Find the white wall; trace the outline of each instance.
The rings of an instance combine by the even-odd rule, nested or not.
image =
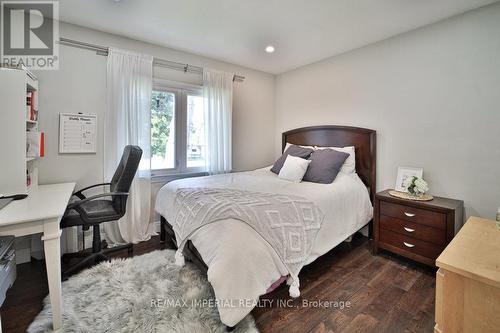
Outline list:
[[[114,46],[150,54],[157,57],[246,75],[245,83],[235,83],[234,97],[233,152],[235,170],[246,170],[270,164],[279,152],[282,131],[306,125],[336,124],[360,126],[376,129],[378,133],[378,190],[393,187],[398,165],[421,166],[434,194],[464,199],[469,214],[493,217],[500,202],[500,97],[500,4],[496,4],[283,74],[278,77],[203,57],[67,24],[61,24],[61,36],[107,46]],[[40,82],[40,126],[46,133],[46,157],[40,161],[40,183],[46,183],[76,180],[79,187],[102,181],[103,175],[103,117],[105,106],[105,83],[106,58],[91,51],[60,46],[60,71],[37,72]],[[58,155],[58,115],[62,112],[96,113],[99,117],[98,153],[94,155]],[[155,68],[155,77],[200,84],[201,78],[197,75]]]
[[[424,168],[424,177],[429,181],[432,194],[464,199],[467,214],[493,218],[500,201],[500,4],[496,4],[389,39],[366,47],[279,75],[276,80],[276,112],[275,155],[279,155],[281,132],[298,127],[310,125],[336,124],[366,127],[377,130],[377,168],[378,190],[393,188],[398,166],[415,166]]]
[[[68,181],[77,181],[77,188],[103,181],[103,123],[105,107],[106,65],[107,58],[91,51],[60,45],[60,69],[56,71],[37,71],[40,89],[40,127],[46,134],[46,155],[40,162],[39,178],[41,184]],[[64,37],[105,46],[113,46],[152,55],[156,57],[204,67],[209,67],[246,76],[245,82],[234,83],[233,121],[233,166],[235,170],[247,170],[270,164],[274,157],[273,145],[274,139],[274,76],[269,74],[190,54],[68,24],[62,23],[60,34]],[[98,115],[98,145],[97,154],[63,155],[58,154],[58,115],[63,112],[73,112],[94,113]],[[192,83],[201,83],[201,76],[177,71],[155,68],[154,73],[155,77]]]

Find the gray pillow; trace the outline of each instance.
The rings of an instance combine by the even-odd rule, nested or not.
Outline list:
[[[274,164],[271,170],[273,173],[278,174],[283,166],[284,163],[288,155],[289,155],[306,159],[310,156],[313,151],[313,149],[300,147],[301,146],[291,145]]]
[[[310,157],[311,162],[303,178],[304,181],[327,184],[332,183],[335,179],[345,161],[349,156],[349,154],[331,149],[321,149],[313,152]]]

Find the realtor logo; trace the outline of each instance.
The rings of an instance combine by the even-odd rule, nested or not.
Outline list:
[[[51,70],[58,69],[59,52],[59,48],[57,43],[59,39],[59,5],[58,1],[0,1],[1,7],[1,42],[0,65],[8,67],[16,67],[23,66],[28,69],[43,70]]]

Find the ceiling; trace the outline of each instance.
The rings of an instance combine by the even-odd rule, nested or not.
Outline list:
[[[277,74],[369,44],[497,1],[493,0],[140,0],[60,0],[60,20],[67,22],[221,60],[270,73]],[[273,45],[277,51],[269,55],[264,50],[267,45]]]

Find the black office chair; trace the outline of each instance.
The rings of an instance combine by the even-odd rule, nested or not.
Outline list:
[[[61,228],[77,226],[82,226],[83,230],[87,230],[93,226],[93,240],[91,253],[85,252],[69,253],[63,255],[63,262],[73,258],[84,258],[83,260],[63,272],[63,280],[67,279],[69,275],[79,270],[92,262],[106,261],[110,259],[105,255],[117,251],[127,249],[131,255],[133,249],[133,245],[129,244],[108,248],[106,243],[103,249],[103,243],[100,236],[100,223],[118,220],[125,215],[127,200],[131,184],[138,168],[142,153],[141,147],[129,145],[124,148],[121,160],[112,178],[110,183],[103,183],[89,186],[72,194],[80,199],[69,204],[60,224]],[[83,192],[96,187],[110,185],[110,192],[103,193],[86,197]],[[102,199],[107,197],[111,199]]]

